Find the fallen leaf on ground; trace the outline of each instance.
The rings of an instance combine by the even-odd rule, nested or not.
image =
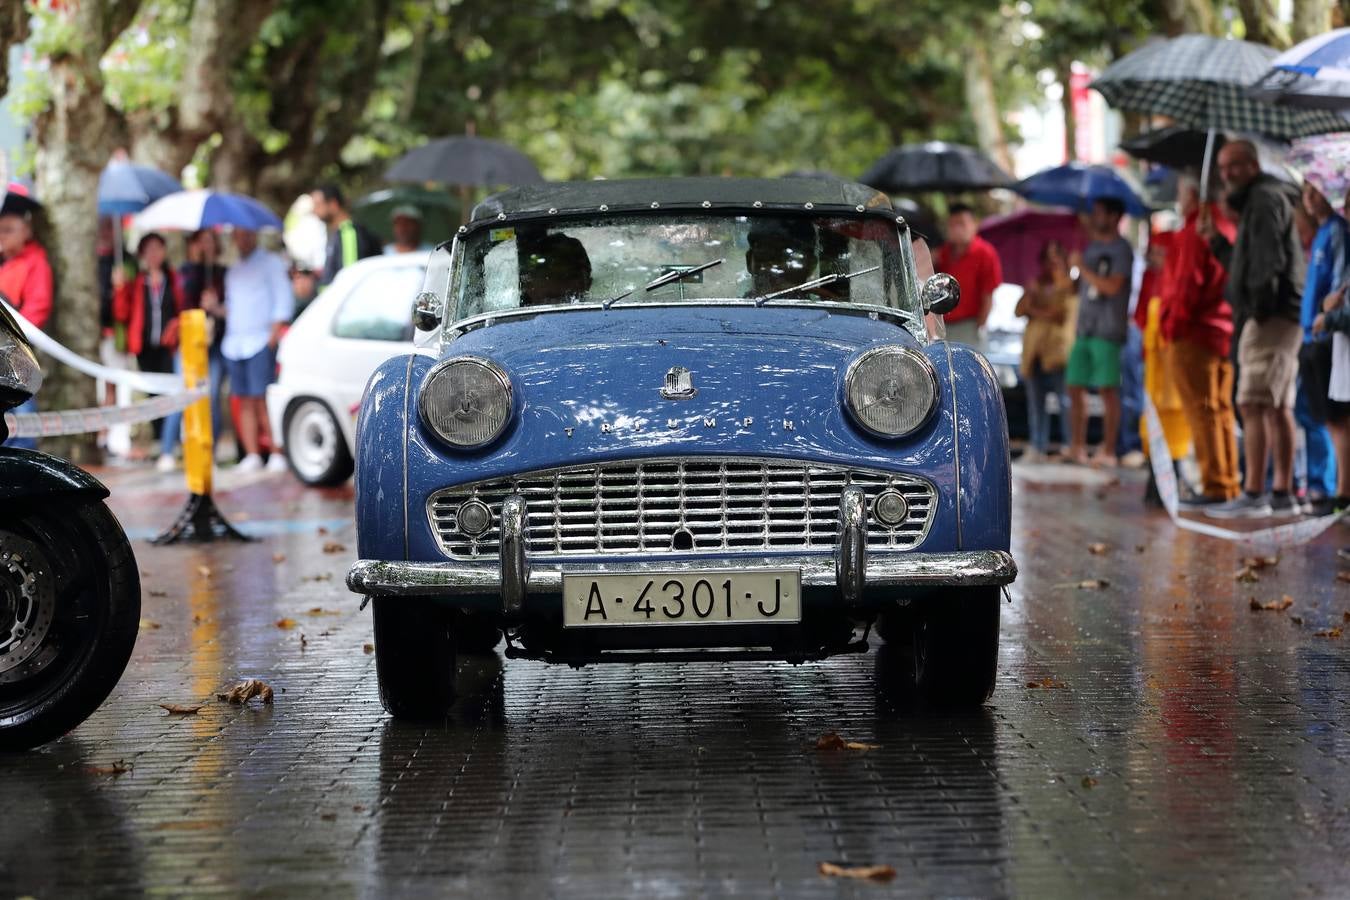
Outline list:
[[[147,592],[150,597],[168,597],[168,592],[163,590],[153,589],[149,589]]]
[[[1289,608],[1293,605],[1294,601],[1292,597],[1288,595],[1284,595],[1280,599],[1272,601],[1264,602],[1259,601],[1254,597],[1250,598],[1249,603],[1250,609],[1254,611],[1282,611]]]
[[[322,535],[327,535],[329,532],[328,528],[324,526],[319,526],[317,529],[317,534]]]
[[[308,581],[323,582],[330,581],[332,577],[332,573],[327,572],[303,577],[302,581]]]
[[[1094,787],[1099,783],[1097,779],[1090,776],[1084,776],[1081,781],[1081,786],[1086,789],[1090,789]]]
[[[1110,583],[1104,579],[1097,578],[1084,580],[1077,583],[1076,587],[1081,590],[1096,590],[1108,587]]]
[[[320,814],[320,818],[327,821],[335,821],[337,818],[337,814],[329,812]]]
[[[236,705],[246,705],[252,698],[257,697],[265,704],[271,704],[273,700],[274,690],[263,681],[256,679],[248,679],[237,683],[224,692],[217,693],[216,699]]]
[[[308,615],[314,616],[329,615],[340,615],[339,611],[327,610],[321,607],[313,607],[307,610]]]
[[[287,558],[286,554],[278,552],[272,555],[272,561],[277,564],[284,562]]]
[[[275,624],[277,628],[286,630],[294,628],[297,624],[296,620],[289,618],[281,618],[276,621]]]
[[[1350,622],[1350,611],[1346,611],[1348,612],[1343,612],[1343,621]]]
[[[164,709],[171,715],[195,715],[201,711],[205,706],[199,705],[159,704],[160,708]]]
[[[201,624],[208,621],[205,617],[200,614],[194,614],[193,619],[193,624]]]
[[[827,862],[820,862],[817,867],[820,875],[828,877],[836,877],[883,882],[891,881],[898,874],[892,865],[844,866]]]
[[[1137,544],[1135,548],[1136,553],[1142,554],[1146,552],[1146,545],[1142,544]]]
[[[1049,676],[1045,676],[1038,681],[1030,681],[1025,685],[1029,688],[1040,689],[1056,689],[1065,687],[1064,683]]]
[[[879,745],[845,740],[835,732],[830,732],[821,736],[816,743],[816,749],[828,751],[849,750],[863,752],[878,749]]]
[[[1235,580],[1241,583],[1255,583],[1260,580],[1256,570],[1252,567],[1248,566],[1244,567],[1236,571],[1233,576]]]
[[[1321,631],[1314,632],[1314,636],[1335,639],[1342,637],[1343,629],[1339,626],[1335,626]]]
[[[345,545],[335,541],[325,542],[322,549],[324,553],[331,554],[345,552],[346,548]]]
[[[1257,557],[1243,557],[1242,564],[1246,567],[1257,570],[1274,567],[1278,565],[1280,561],[1280,557],[1276,556],[1261,556]]]
[[[1344,570],[1338,572],[1336,577],[1338,582],[1350,583],[1350,570]]]
[[[200,565],[197,568],[197,573],[203,577],[209,577],[214,573],[210,566]]]
[[[1108,553],[1110,548],[1108,544],[1100,542],[1096,542],[1088,545],[1089,552],[1093,555],[1104,555]]]
[[[1294,615],[1289,618],[1291,622],[1296,625],[1302,625],[1304,620],[1301,616]]]
[[[362,648],[364,654],[372,654],[375,649],[373,644],[369,643],[365,643]]]
[[[304,633],[300,633],[300,644],[302,651],[307,647],[308,642]]]
[[[160,623],[147,619],[143,618],[139,621],[138,630],[155,630],[161,628]]]
[[[130,772],[133,768],[132,764],[128,763],[123,760],[117,760],[110,765],[101,767],[97,766],[86,767],[85,771],[94,775],[104,775],[116,777]]]
[[[365,805],[357,804],[352,806],[352,811],[358,813],[362,812],[366,809]]]

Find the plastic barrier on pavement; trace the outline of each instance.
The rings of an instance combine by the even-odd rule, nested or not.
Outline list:
[[[1186,530],[1228,541],[1247,542],[1272,547],[1281,547],[1302,544],[1315,539],[1344,517],[1345,513],[1295,521],[1286,524],[1249,531],[1234,530],[1183,517],[1179,514],[1179,493],[1173,458],[1170,454],[1157,412],[1151,400],[1146,395],[1145,405],[1150,461],[1159,495],[1168,514],[1176,526]]]

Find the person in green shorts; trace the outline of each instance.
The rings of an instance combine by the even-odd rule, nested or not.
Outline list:
[[[1088,420],[1086,405],[1088,391],[1095,388],[1102,398],[1104,409],[1103,443],[1090,460],[1092,465],[1112,466],[1116,465],[1115,449],[1121,416],[1119,388],[1121,375],[1120,354],[1127,336],[1129,303],[1133,266],[1133,249],[1118,232],[1125,205],[1115,198],[1095,199],[1086,223],[1090,241],[1081,254],[1075,254],[1071,262],[1077,269],[1077,282],[1080,298],[1075,338],[1066,369],[1066,381],[1070,397],[1071,442],[1066,461],[1083,464],[1089,462],[1086,445]]]

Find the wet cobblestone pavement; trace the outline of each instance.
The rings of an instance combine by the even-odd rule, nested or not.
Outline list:
[[[259,475],[220,492],[221,506],[266,541],[208,549],[151,547],[144,539],[170,522],[183,496],[176,480],[137,471],[104,472],[143,569],[145,619],[133,663],[109,702],[73,734],[38,752],[1,760],[0,895],[51,897],[130,894],[305,896],[473,895],[477,897],[764,896],[1343,896],[1350,890],[1349,637],[1334,636],[1350,610],[1350,585],[1337,580],[1336,546],[1350,537],[1342,526],[1241,583],[1233,577],[1248,549],[1175,530],[1162,513],[1142,511],[1140,483],[1108,484],[1019,469],[1014,550],[1023,570],[1005,606],[998,691],[983,714],[952,717],[884,707],[872,692],[874,653],[801,667],[754,663],[563,668],[478,657],[460,666],[461,705],[448,726],[431,730],[389,723],[376,700],[370,619],[341,583],[354,551],[349,492],[307,492],[287,476]],[[277,689],[273,707],[232,707],[212,700],[218,688],[254,676]],[[823,878],[819,862],[894,865],[898,875],[887,885]],[[828,731],[877,747],[866,751],[817,751],[816,739]],[[168,716],[159,703],[206,704],[198,716]],[[1287,594],[1294,604],[1283,613],[1249,608]]]

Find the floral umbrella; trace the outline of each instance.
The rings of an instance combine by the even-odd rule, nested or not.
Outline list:
[[[1286,164],[1314,186],[1338,209],[1343,203],[1350,188],[1350,134],[1336,134],[1311,137],[1298,140],[1293,143],[1286,158]]]

